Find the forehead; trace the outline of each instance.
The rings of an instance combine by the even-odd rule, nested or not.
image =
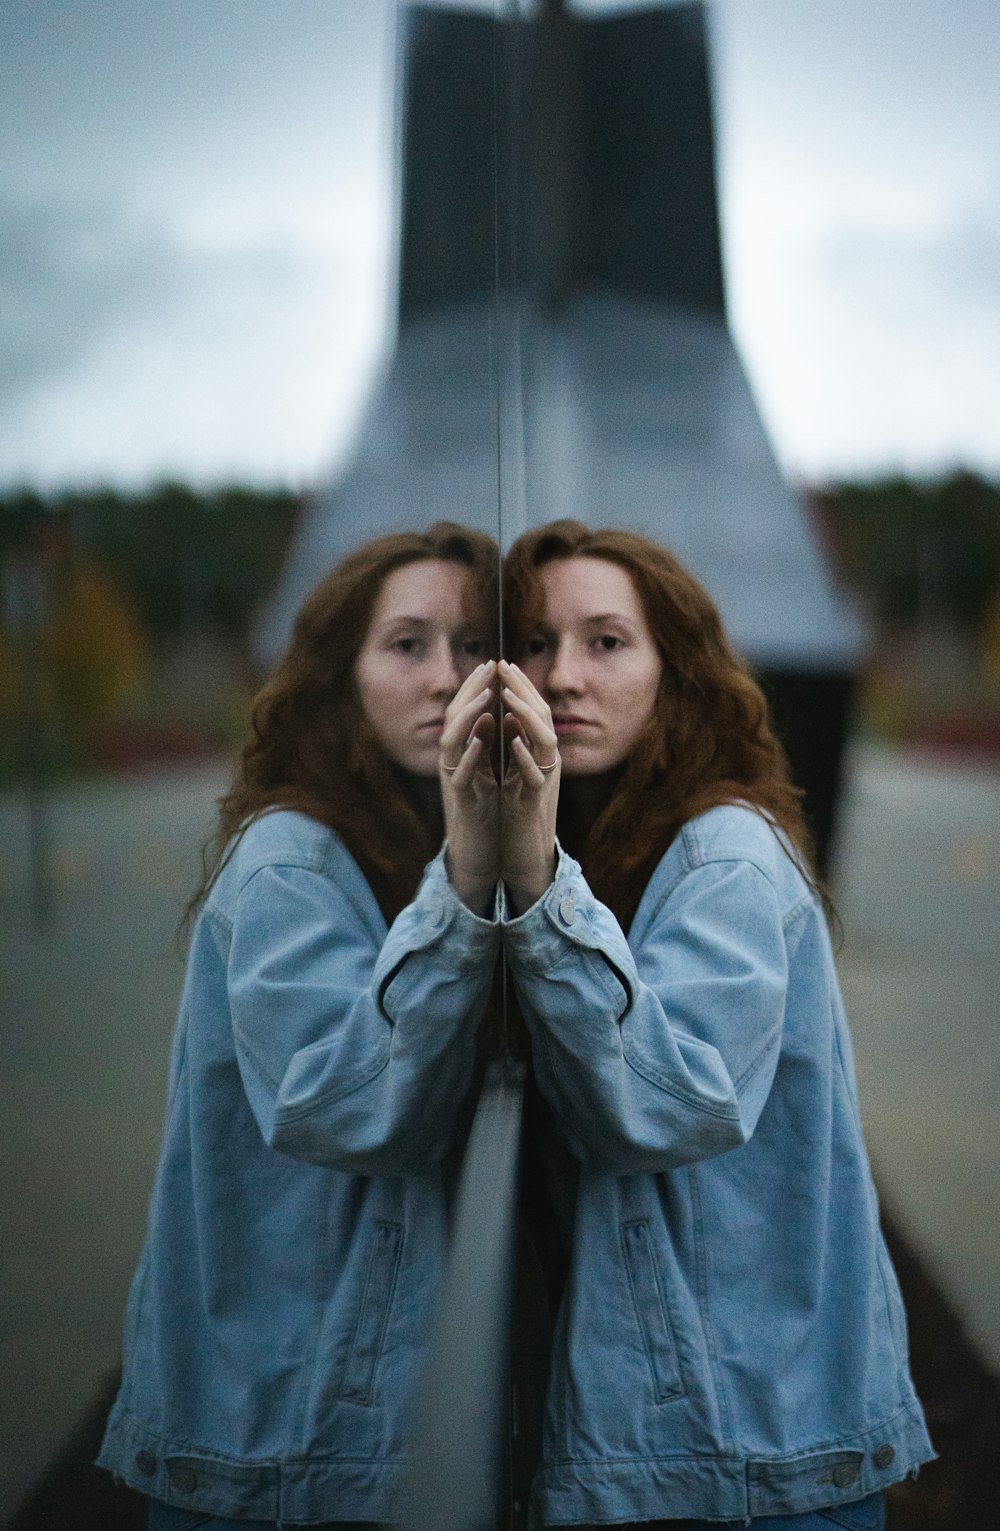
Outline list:
[[[467,567],[452,561],[433,559],[415,560],[398,568],[385,578],[377,596],[372,614],[372,623],[390,622],[402,616],[418,617],[425,620],[461,620],[464,610],[470,571]]]
[[[639,597],[629,573],[621,566],[601,558],[578,556],[551,562],[542,567],[541,574],[545,600],[545,616],[547,620],[571,622],[586,620],[591,617],[619,614],[644,627],[645,617]]]

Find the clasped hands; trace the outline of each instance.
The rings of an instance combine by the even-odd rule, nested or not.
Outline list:
[[[513,663],[489,660],[478,666],[466,679],[447,708],[441,741],[440,772],[446,834],[448,876],[458,896],[478,915],[488,912],[498,880],[503,882],[515,913],[521,913],[540,897],[553,880],[556,862],[556,817],[560,773],[557,740],[548,705],[526,675]]]

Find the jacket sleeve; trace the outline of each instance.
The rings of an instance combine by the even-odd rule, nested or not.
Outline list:
[[[405,1175],[437,1160],[445,1153],[473,1075],[476,1029],[489,993],[499,940],[497,923],[476,918],[452,892],[439,856],[429,867],[414,901],[398,915],[382,944],[347,892],[328,876],[295,865],[264,866],[248,879],[236,900],[228,957],[227,988],[236,1053],[246,1093],[266,1143],[289,1156],[364,1175]]]
[[[585,1167],[617,1174],[656,1172],[723,1153],[748,1141],[770,1089],[780,1048],[787,981],[787,956],[779,902],[769,879],[749,861],[713,861],[686,873],[668,894],[644,934],[637,962],[613,914],[594,897],[577,864],[561,852],[555,882],[529,911],[503,926],[505,952],[532,1039],[536,1076],[558,1117],[567,1142]]]

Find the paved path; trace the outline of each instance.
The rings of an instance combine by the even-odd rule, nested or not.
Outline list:
[[[26,814],[20,798],[0,796],[0,1110],[2,1154],[3,1235],[0,1244],[0,1309],[4,1356],[0,1394],[0,1520],[16,1504],[93,1398],[100,1380],[116,1363],[123,1300],[141,1241],[148,1190],[158,1149],[168,1048],[183,971],[174,940],[179,914],[198,881],[199,852],[213,819],[213,798],[225,785],[219,766],[116,783],[84,784],[61,790],[50,806],[53,906],[49,928],[33,931]]]
[[[995,1368],[1000,1370],[1000,852],[1000,769],[944,764],[860,750],[856,751],[844,811],[836,892],[846,934],[840,962],[844,994],[855,1037],[863,1111],[870,1150],[886,1203],[966,1322],[970,1333]]]
[[[166,1061],[182,970],[173,942],[179,911],[198,878],[198,850],[209,829],[226,768],[211,766],[168,775],[63,788],[51,809],[55,906],[48,930],[33,932],[24,808],[17,797],[0,797],[0,1004],[0,1115],[4,1158],[1,1302],[5,1355],[0,1392],[0,1518],[22,1497],[116,1362],[121,1308],[139,1245],[160,1130]],[[994,1206],[1000,1177],[998,1002],[1000,991],[1000,773],[930,766],[858,750],[846,803],[838,897],[848,936],[840,962],[856,1038],[865,1117],[880,1181],[897,1218],[943,1281],[993,1360],[1000,1364],[1000,1238]]]

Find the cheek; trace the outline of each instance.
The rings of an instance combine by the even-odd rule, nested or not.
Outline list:
[[[661,668],[658,664],[653,670],[647,669],[642,673],[635,676],[633,685],[630,689],[631,693],[631,710],[636,726],[636,734],[647,723],[655,711],[660,688]]]
[[[355,679],[362,710],[368,721],[382,725],[391,714],[397,699],[398,685],[394,685],[394,677],[390,669],[372,660],[357,667]]]

